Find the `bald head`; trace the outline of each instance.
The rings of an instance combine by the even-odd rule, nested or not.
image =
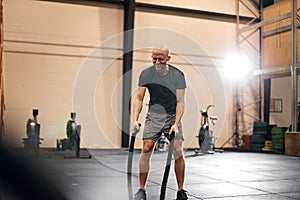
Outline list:
[[[152,49],[152,53],[160,53],[165,55],[166,56],[170,56],[170,51],[168,47],[164,46],[156,46]]]

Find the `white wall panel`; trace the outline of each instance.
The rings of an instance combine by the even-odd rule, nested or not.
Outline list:
[[[56,147],[56,139],[66,137],[65,125],[72,111],[73,89],[77,74],[79,70],[92,50],[104,40],[121,31],[123,26],[123,12],[116,9],[48,2],[25,0],[8,0],[4,2],[5,62],[5,104],[6,106],[5,117],[6,140],[17,146],[21,146],[22,138],[26,136],[25,127],[27,119],[32,116],[32,109],[39,108],[38,120],[41,125],[41,135],[44,139],[42,147]],[[98,133],[89,132],[85,132],[86,127],[82,127],[83,145],[89,147],[96,146],[104,148],[110,148],[115,144],[119,144],[117,135],[111,143],[99,138]],[[122,71],[121,67],[112,67],[114,79],[102,81],[104,85],[113,85],[112,81],[118,77]],[[105,109],[105,112],[99,112],[99,117],[109,115],[110,111]]]

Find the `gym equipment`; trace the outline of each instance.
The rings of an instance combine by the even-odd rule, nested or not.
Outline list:
[[[269,123],[258,120],[256,121],[254,121],[253,128],[253,133],[251,137],[251,150],[261,152],[265,144],[265,139],[267,134],[268,128],[268,124]]]
[[[67,149],[71,150],[75,150],[75,157],[71,156],[64,156],[64,158],[91,158],[91,156],[90,155],[86,157],[80,157],[80,139],[81,125],[77,125],[76,120],[76,114],[75,112],[71,112],[70,116],[71,118],[67,123],[66,130],[67,138],[61,139],[57,139],[57,148],[58,152],[60,150],[64,151]]]
[[[134,129],[134,130],[131,136],[129,151],[128,157],[127,168],[127,173],[130,174],[132,173],[132,163],[133,155],[135,140],[136,136],[139,131],[138,129]],[[139,127],[141,126],[140,122],[139,125],[138,123]]]
[[[170,171],[172,157],[174,141],[175,134],[173,131],[170,135],[170,142],[168,150],[168,153],[165,169],[162,183],[160,195],[160,200],[164,200],[165,198],[166,189],[169,175],[169,171]]]
[[[214,107],[214,105],[210,105],[205,109],[200,110],[201,114],[201,124],[202,122],[198,136],[198,141],[200,152],[205,153],[212,150],[211,147],[211,137],[209,137],[209,128],[208,115],[208,111],[210,107]],[[198,153],[197,151],[196,153]]]
[[[217,151],[219,152],[223,152],[223,150],[221,149],[215,149],[215,142],[217,138],[213,136],[213,129],[218,119],[218,117],[216,116],[210,116],[210,118],[209,118],[208,113],[209,108],[214,107],[216,106],[214,105],[210,105],[205,109],[200,110],[202,116],[201,119],[201,123],[202,123],[199,131],[198,138],[199,150],[195,150],[196,155],[197,154],[201,153],[206,154],[212,154]],[[212,123],[212,128],[210,128],[209,123],[211,123]],[[208,118],[210,119],[210,122],[209,122]]]
[[[132,173],[132,162],[134,149],[135,141],[136,136],[139,131],[138,129],[134,129],[134,130],[131,135],[130,145],[129,150],[127,166],[127,178],[128,192],[128,196],[130,200],[134,199],[133,198],[132,191],[132,181],[131,177]],[[139,122],[139,127],[141,127],[141,125]]]
[[[273,127],[272,130],[272,146],[271,151],[275,153],[284,153],[285,149],[285,133],[288,129],[288,127]]]
[[[28,119],[27,121],[26,128],[27,138],[22,138],[23,140],[25,150],[26,149],[32,149],[34,150],[36,155],[38,156],[39,154],[39,146],[41,143],[40,141],[44,139],[42,138],[40,138],[40,125],[37,120],[38,110],[39,109],[33,109],[32,112],[33,118]]]
[[[77,135],[80,134],[80,126],[76,124],[75,117],[76,119],[76,113],[74,113],[72,112],[70,116],[71,118],[71,119],[67,121],[66,131],[67,137],[68,138],[61,139],[57,139],[57,149],[58,151],[61,150],[63,151],[67,149],[72,150],[75,148],[75,142],[77,139]]]
[[[167,138],[167,136],[166,138],[163,132],[162,134],[157,141],[155,147],[154,151],[164,152],[167,151],[168,146],[170,142]]]

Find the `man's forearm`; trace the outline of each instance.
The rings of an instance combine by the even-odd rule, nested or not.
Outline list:
[[[133,114],[133,121],[138,121],[139,115],[142,109],[142,101],[138,100],[137,99],[134,103]]]
[[[141,111],[143,106],[143,101],[146,89],[146,87],[139,87],[138,89],[136,98],[134,99],[133,108],[132,121],[133,121],[137,122]]]
[[[178,126],[182,118],[184,111],[184,102],[178,102],[176,106],[176,113],[175,122],[174,124]]]

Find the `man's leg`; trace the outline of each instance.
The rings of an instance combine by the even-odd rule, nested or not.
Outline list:
[[[183,141],[182,139],[175,139],[174,141],[174,145],[173,154],[175,161],[175,171],[178,187],[178,191],[181,191],[183,188],[184,181],[185,175],[185,162],[183,154],[183,149],[182,145]]]
[[[150,166],[150,158],[152,154],[155,141],[150,139],[144,139],[143,142],[143,147],[139,163],[139,168],[140,172],[139,173],[140,183],[140,187],[141,189],[145,189],[145,185],[146,183],[149,170]]]

